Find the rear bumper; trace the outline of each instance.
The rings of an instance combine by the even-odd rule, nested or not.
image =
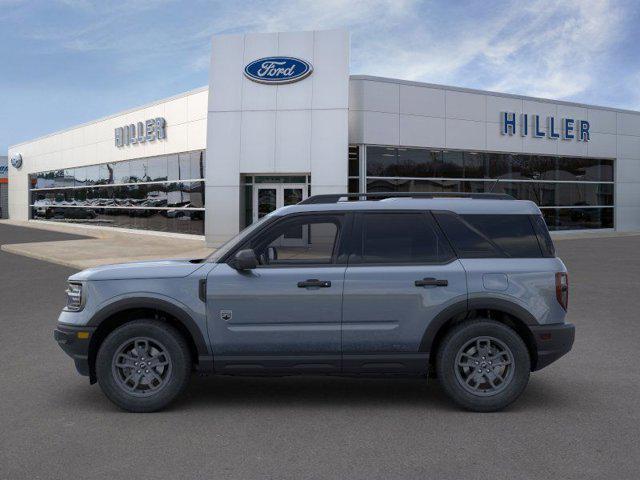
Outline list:
[[[53,333],[54,338],[63,351],[73,359],[77,370],[82,376],[90,376],[89,362],[88,358],[90,341],[96,329],[91,327],[83,327],[58,324]],[[88,332],[88,338],[79,338],[77,334],[81,332]]]
[[[536,345],[537,353],[537,361],[533,370],[539,370],[547,366],[561,357],[570,351],[573,345],[575,336],[575,328],[573,324],[566,323],[564,324],[557,324],[538,326],[532,326],[531,330],[533,334]]]

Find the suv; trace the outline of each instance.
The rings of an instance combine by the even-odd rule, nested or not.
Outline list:
[[[316,374],[392,376],[436,376],[448,396],[461,407],[476,411],[496,411],[512,403],[525,389],[531,372],[547,366],[572,348],[575,327],[565,322],[568,296],[568,274],[554,247],[539,209],[533,202],[515,200],[506,195],[446,194],[415,194],[353,194],[313,196],[296,205],[280,208],[249,227],[205,259],[156,261],[104,266],[81,271],[69,278],[66,306],[60,315],[54,337],[75,362],[78,372],[98,384],[108,398],[123,409],[138,412],[156,411],[168,405],[185,389],[193,371],[226,375],[271,375]]]

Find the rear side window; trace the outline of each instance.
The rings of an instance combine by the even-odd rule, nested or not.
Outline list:
[[[449,212],[443,213],[439,212],[435,214],[441,226],[461,258],[498,258],[502,257],[517,258],[538,258],[543,256],[537,233],[531,220],[528,215],[464,215],[460,216]]]
[[[360,249],[360,255],[356,256],[355,261],[361,263],[371,263],[375,264],[384,263],[444,263],[454,258],[453,252],[430,215],[422,212],[410,213],[363,213],[359,218],[361,237],[360,245],[356,246],[356,251]]]
[[[541,257],[542,253],[540,247],[537,237],[530,219],[528,215],[463,215],[462,218],[499,247],[506,256],[517,258],[532,258]]]
[[[451,212],[434,212],[435,217],[455,249],[460,258],[497,258],[505,256],[496,245],[489,240],[485,235],[467,223],[459,216]]]
[[[544,219],[542,215],[532,215],[530,218],[536,232],[540,246],[545,257],[555,257],[555,248],[549,233],[548,228]]]

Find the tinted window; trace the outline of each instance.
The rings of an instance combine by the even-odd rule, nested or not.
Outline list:
[[[453,254],[446,240],[439,232],[430,216],[421,212],[419,213],[369,213],[361,215],[361,251],[360,262],[365,263],[439,263],[444,262],[452,258]]]
[[[486,238],[486,236],[463,220],[460,216],[449,212],[439,212],[434,214],[438,222],[453,245],[457,252],[459,258],[489,258],[504,257],[503,253],[499,251],[494,244]]]
[[[332,263],[340,226],[340,219],[337,217],[322,215],[304,216],[279,221],[264,234],[241,248],[253,248],[261,265],[296,265]]]
[[[538,237],[539,243],[545,257],[555,257],[555,248],[548,231],[548,229],[544,219],[542,215],[532,215],[530,218],[535,230]]]
[[[520,258],[530,258],[540,257],[542,254],[532,223],[527,215],[462,215],[463,219],[498,246],[506,256]]]

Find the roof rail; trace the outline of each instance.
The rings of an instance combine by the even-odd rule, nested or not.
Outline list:
[[[392,198],[464,198],[479,199],[502,200],[516,200],[511,195],[505,194],[481,193],[453,192],[370,192],[368,193],[349,193],[313,195],[298,203],[301,204],[322,204],[337,203],[344,200],[348,201],[377,200]]]

